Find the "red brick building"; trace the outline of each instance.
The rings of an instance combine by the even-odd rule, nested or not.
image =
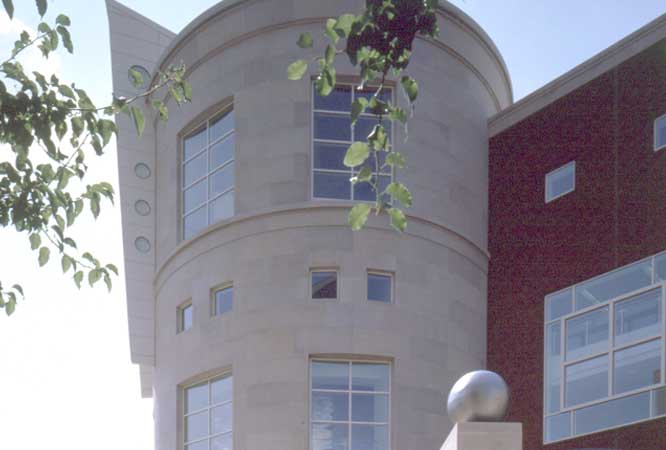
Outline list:
[[[627,450],[666,450],[665,309],[666,237],[666,17],[660,18],[492,118],[490,124],[489,187],[489,229],[488,368],[503,374],[513,392],[509,419],[524,423],[524,448],[561,450],[597,448]]]

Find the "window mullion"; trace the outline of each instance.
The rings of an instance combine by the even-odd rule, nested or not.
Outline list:
[[[610,301],[609,308],[608,344],[609,346],[609,359],[608,382],[609,384],[608,389],[608,393],[609,397],[613,395],[614,391],[614,385],[613,387],[614,379],[615,356],[614,345],[614,324],[615,326],[614,315],[615,303]]]

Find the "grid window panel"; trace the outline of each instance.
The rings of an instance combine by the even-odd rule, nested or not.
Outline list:
[[[193,307],[191,303],[188,304],[180,307],[179,306],[177,315],[178,317],[178,332],[182,332],[191,329],[193,324]]]
[[[575,175],[576,169],[575,162],[571,162],[547,174],[545,182],[545,188],[546,204],[575,190]]]
[[[654,123],[654,151],[660,150],[666,147],[666,114],[656,119]]]
[[[311,272],[311,289],[312,299],[319,300],[324,300],[328,299],[332,300],[337,299],[338,283],[338,275],[336,271],[317,270]]]
[[[184,389],[185,404],[183,421],[184,429],[184,448],[190,450],[233,450],[233,422],[232,375],[224,375]]]
[[[392,292],[393,276],[389,274],[373,273],[369,271],[367,278],[367,299],[371,301],[375,301],[387,303],[392,303]]]
[[[229,286],[222,289],[217,290],[214,295],[214,315],[220,315],[232,311],[233,307],[233,286]]]
[[[209,120],[200,128],[183,139],[182,180],[182,216],[183,239],[188,239],[214,223],[234,216],[235,164],[235,120],[234,111],[230,110]]]
[[[665,371],[666,337],[664,318],[666,252],[637,262],[585,281],[545,297],[544,318],[544,442],[548,443],[661,417],[666,416],[666,384]]]
[[[351,178],[358,174],[363,167],[352,169],[344,166],[343,161],[348,148],[354,141],[365,141],[377,122],[377,116],[367,113],[361,115],[353,127],[350,116],[351,106],[355,98],[362,97],[369,99],[376,92],[371,87],[361,90],[351,85],[338,85],[330,96],[325,97],[319,96],[313,86],[313,122],[312,135],[313,139],[312,176],[312,197],[316,199],[327,199],[369,201],[374,201],[376,196],[369,183],[365,182],[352,185]],[[369,160],[366,164],[374,174],[374,181],[378,183],[380,192],[384,190],[393,179],[393,169],[385,163],[385,153],[380,151],[377,162]],[[391,143],[393,123],[386,119],[383,123]],[[380,93],[380,98],[385,101],[391,98],[392,90],[387,88]]]
[[[389,442],[390,412],[390,367],[389,363],[346,361],[311,361],[311,410],[310,414],[311,432],[311,450],[343,449],[348,450],[388,450]]]

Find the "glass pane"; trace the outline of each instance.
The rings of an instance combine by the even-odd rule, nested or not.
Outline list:
[[[352,363],[352,390],[357,391],[380,392],[389,392],[389,365],[387,364],[359,363]]]
[[[653,417],[662,415],[666,414],[666,388],[652,391],[653,400],[652,401],[652,415]]]
[[[203,411],[203,412],[192,415],[186,417],[186,428],[185,432],[186,438],[186,442],[200,439],[208,435],[208,411]]]
[[[569,412],[546,418],[546,441],[549,442],[569,437],[571,434],[571,419]]]
[[[354,184],[354,199],[361,201],[376,201],[376,195],[372,188],[371,184],[365,182]],[[378,187],[380,192],[383,192],[390,183],[392,178],[389,176],[379,176],[379,185]]]
[[[366,141],[368,137],[378,123],[377,119],[373,117],[360,117],[355,125],[354,132],[354,140],[359,141]],[[391,142],[391,122],[384,120],[382,123],[384,127],[389,138],[389,145]]]
[[[231,311],[233,306],[233,287],[229,287],[224,289],[220,290],[215,293],[215,315],[223,314]]]
[[[217,404],[233,400],[232,399],[232,384],[233,376],[228,376],[211,382],[211,398],[212,404]]]
[[[351,182],[349,181],[351,177],[350,173],[329,173],[314,171],[314,197],[317,198],[343,199],[347,200],[351,199]]]
[[[200,410],[208,406],[208,385],[209,384],[206,383],[195,386],[186,389],[186,404],[185,409],[186,413],[188,413]]]
[[[221,406],[217,407],[211,409],[211,434],[217,434],[232,431],[232,403],[228,403]]]
[[[666,254],[662,254],[662,255],[655,257],[654,263],[655,265],[654,269],[655,271],[655,282],[658,282],[666,280]]]
[[[206,146],[207,142],[207,128],[202,128],[185,138],[183,146],[184,148],[184,156],[183,161],[189,160],[193,156],[198,153]]]
[[[352,394],[352,422],[367,422],[384,423],[388,422],[389,403],[388,394]]]
[[[318,109],[330,111],[350,111],[352,99],[351,94],[352,86],[336,86],[329,96],[324,97],[320,96],[314,90],[314,103],[315,109]]]
[[[576,309],[578,310],[595,304],[602,303],[622,295],[652,284],[652,265],[650,260],[645,261],[633,264],[625,268],[608,274],[585,283],[576,288]]]
[[[312,450],[349,450],[348,443],[348,425],[344,424],[327,424],[313,423],[311,435],[312,443]]]
[[[389,166],[382,168],[386,160],[386,156],[387,156],[389,152],[381,151],[377,153],[377,163],[376,163],[372,154],[360,168],[355,168],[355,172],[360,172],[364,167],[368,167],[372,172],[377,173],[377,167],[379,167],[379,172],[391,174],[391,167]]]
[[[207,199],[206,194],[206,180],[202,180],[189,188],[185,190],[184,197],[184,211],[186,214],[204,203]]]
[[[351,117],[347,114],[338,114],[316,113],[314,119],[314,139],[321,139],[351,142]]]
[[[181,310],[182,318],[181,330],[187,330],[191,329],[193,321],[193,310],[192,305],[188,305]]]
[[[207,163],[206,161],[207,153],[203,152],[196,157],[185,164],[184,169],[183,183],[183,187],[187,187],[195,181],[203,177],[207,174]]]
[[[659,148],[666,145],[666,117],[661,117],[656,120],[654,125],[655,127],[655,148]]]
[[[230,111],[230,112],[218,118],[211,122],[211,142],[214,142],[221,137],[225,135],[231,131],[235,128],[235,118],[234,111]]]
[[[387,275],[373,274],[371,272],[368,276],[367,296],[368,300],[389,303],[391,302],[391,293],[392,277]]]
[[[660,334],[661,332],[661,289],[657,289],[617,303],[615,307],[615,344],[620,345],[644,338]]]
[[[235,195],[233,190],[217,198],[210,203],[210,211],[211,223],[213,223],[230,218],[234,215],[234,203]]]
[[[575,435],[584,434],[633,422],[644,419],[649,417],[650,409],[650,392],[643,393],[588,407],[576,411],[574,418]]]
[[[587,402],[608,397],[608,356],[604,355],[596,358],[572,365],[565,368],[565,403],[567,407]]]
[[[566,360],[572,360],[603,351],[607,351],[608,347],[609,307],[605,307],[579,316],[566,321]]]
[[[560,376],[561,354],[561,324],[558,322],[548,326],[546,330],[546,346],[545,350],[546,354],[546,412],[550,414],[560,410],[560,395],[561,383]]]
[[[358,425],[354,424],[352,427],[352,450],[388,450],[388,425]]]
[[[655,340],[646,343],[631,347],[615,352],[614,365],[614,392],[617,394],[660,383],[661,375],[661,340]]]
[[[315,389],[342,390],[349,390],[349,364],[344,362],[340,363],[334,362],[312,362],[312,388]]]
[[[546,188],[547,202],[566,193],[573,190],[575,185],[575,165],[571,163],[546,175]]]
[[[328,272],[323,272],[319,271],[317,272],[312,272],[311,276],[312,280],[312,299],[337,299],[337,272],[332,271]]]
[[[210,194],[211,198],[233,187],[235,178],[235,163],[231,163],[226,166],[211,175],[210,180]]]
[[[207,440],[205,440],[190,444],[185,446],[186,450],[208,450],[208,444]]]
[[[210,440],[210,446],[211,444],[210,450],[232,450],[233,446],[232,445],[232,434],[224,434],[226,435],[216,437]]]
[[[235,139],[235,135],[233,134],[222,141],[213,145],[210,150],[211,158],[211,170],[215,169],[227,162],[234,159]]]
[[[314,168],[319,169],[339,170],[348,171],[349,169],[343,163],[346,152],[349,146],[346,144],[331,144],[315,142],[314,147]]]
[[[314,391],[312,394],[312,420],[317,421],[345,421],[349,420],[349,397],[348,393]]]
[[[568,289],[558,293],[552,294],[546,297],[546,322],[559,318],[572,312],[572,289]]]
[[[184,218],[184,239],[188,239],[196,234],[207,226],[207,218],[206,209],[207,208],[203,207],[198,210],[190,214]]]

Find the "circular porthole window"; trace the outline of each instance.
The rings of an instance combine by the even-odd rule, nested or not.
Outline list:
[[[149,203],[147,201],[143,200],[137,200],[135,203],[135,210],[139,215],[143,216],[147,216],[149,215],[151,211],[151,207]]]
[[[149,167],[149,166],[144,163],[137,163],[134,168],[135,174],[138,178],[145,179],[149,178],[151,175],[151,171]]]
[[[150,84],[152,78],[150,74],[147,69],[142,66],[138,65],[133,65],[128,72],[128,79],[132,87],[138,90],[145,90]],[[134,77],[139,77],[140,76],[141,80],[141,84],[136,84],[139,80]]]
[[[145,237],[142,236],[135,239],[135,247],[139,252],[143,253],[147,253],[150,251],[151,247],[150,241]]]

